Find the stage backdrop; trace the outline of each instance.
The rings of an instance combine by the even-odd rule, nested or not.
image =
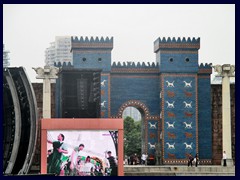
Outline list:
[[[60,145],[65,151],[61,157],[62,164],[60,169],[67,171],[69,167],[67,165],[70,160],[72,152],[82,144],[85,146],[81,151],[81,156],[79,156],[83,167],[87,156],[90,156],[90,162],[96,166],[103,167],[104,159],[108,157],[107,151],[111,151],[111,155],[117,160],[117,164],[118,168],[117,175],[122,176],[123,174],[123,119],[42,119],[41,124],[41,173],[44,174],[49,173],[47,167],[48,162],[49,164],[50,155],[53,151],[54,147]],[[63,143],[57,144],[60,136],[64,135]],[[64,171],[59,174],[64,176]],[[85,175],[80,173],[79,175]]]

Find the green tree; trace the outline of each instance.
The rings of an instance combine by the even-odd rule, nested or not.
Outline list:
[[[134,121],[134,119],[128,116],[124,119],[124,149],[125,155],[129,156],[136,153],[139,155],[141,154],[141,121]]]

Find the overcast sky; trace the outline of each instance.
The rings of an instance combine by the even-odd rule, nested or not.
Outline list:
[[[4,5],[3,7],[3,42],[5,45],[5,49],[10,51],[10,65],[14,67],[24,66],[31,81],[32,82],[42,82],[42,80],[35,80],[36,74],[32,67],[43,67],[45,58],[44,53],[45,49],[55,40],[55,36],[93,36],[114,37],[114,47],[112,51],[112,62],[115,61],[155,62],[155,54],[153,51],[153,42],[159,37],[181,37],[200,38],[199,63],[228,64],[235,64],[235,4],[207,4],[193,5],[179,4],[181,5],[164,4],[122,5],[91,5],[75,4],[71,5],[66,4],[60,5],[55,4],[37,5],[32,4],[28,5],[23,4],[19,5]]]

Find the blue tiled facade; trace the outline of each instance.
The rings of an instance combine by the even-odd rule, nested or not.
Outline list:
[[[131,106],[135,107],[142,113],[144,129],[143,142],[143,152],[147,152],[150,155],[155,155],[156,149],[156,145],[160,143],[161,159],[164,164],[185,164],[189,153],[193,155],[198,152],[201,159],[207,163],[211,163],[212,155],[211,107],[210,76],[212,69],[210,64],[198,65],[198,51],[200,47],[200,38],[196,39],[165,38],[154,41],[154,51],[156,54],[156,63],[112,63],[111,56],[111,51],[113,48],[113,38],[100,39],[86,38],[72,38],[73,68],[88,69],[101,69],[101,118],[121,118],[125,108]],[[60,87],[57,82],[57,88]]]
[[[210,84],[210,79],[204,76],[199,76],[198,81],[199,86],[198,87],[198,107],[199,105],[198,116],[199,119],[198,124],[198,134],[199,150],[204,156],[207,159],[211,159],[212,155],[212,138],[209,137],[212,137],[212,126],[211,111],[212,113],[211,104],[211,87],[207,84]]]
[[[164,115],[163,121],[164,137],[164,158],[166,159],[170,158],[174,156],[178,159],[182,159],[186,158],[186,154],[195,154],[197,150],[196,134],[197,128],[196,124],[197,122],[196,109],[197,111],[196,92],[196,80],[195,75],[186,74],[182,75],[174,74],[176,75],[168,74],[163,74],[163,88],[162,90],[164,99],[162,100],[164,105],[162,110]],[[189,86],[185,86],[185,82],[189,83]],[[191,94],[191,96],[187,96],[186,93]],[[175,146],[172,148],[169,146],[171,145]],[[191,137],[186,136],[188,133]],[[173,83],[172,87],[169,83]]]
[[[102,71],[106,72],[110,72],[111,68],[111,51],[113,47],[113,38],[100,39],[96,38],[97,39],[90,38],[90,41],[87,37],[84,39],[81,37],[79,40],[76,36],[76,38],[72,38],[72,42],[73,60],[73,66],[76,68],[95,68],[102,69]]]
[[[130,100],[138,100],[142,102],[148,107],[153,107],[149,109],[151,115],[155,115],[155,116],[159,115],[160,109],[159,104],[160,106],[159,93],[159,79],[157,75],[153,76],[141,75],[135,75],[127,74],[128,77],[126,77],[126,74],[112,74],[111,79],[111,114],[114,115],[118,114],[119,108],[122,104]]]

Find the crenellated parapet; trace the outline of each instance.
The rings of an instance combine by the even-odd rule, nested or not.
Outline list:
[[[106,37],[105,40],[102,36],[101,38],[95,37],[97,38],[89,37],[91,38],[85,37],[85,38],[81,36],[80,38],[76,37],[72,37],[71,39],[72,45],[72,49],[111,49],[109,50],[113,49],[113,37],[109,38],[110,37]]]
[[[159,64],[154,62],[150,63],[151,62],[144,63],[146,62],[140,62],[134,63],[136,62],[114,62],[111,67],[111,71],[114,72],[123,72],[142,73],[147,72],[158,73],[159,71]]]
[[[112,67],[113,68],[156,68],[160,65],[158,63],[152,62],[153,63],[147,62],[147,64],[144,62],[136,62],[138,63],[132,62],[113,62]]]
[[[206,64],[201,63],[199,66],[199,69],[212,69],[212,63],[204,63]]]
[[[184,37],[182,39],[179,37],[176,39],[174,36],[172,39],[169,37],[166,39],[164,36],[161,40],[160,36],[158,39],[154,41],[154,51],[155,53],[159,51],[160,49],[164,50],[173,49],[196,49],[196,50],[200,49],[200,38],[192,38],[192,40],[189,36],[187,39]]]
[[[73,66],[71,62],[65,63],[67,62],[60,63],[62,62],[56,62],[58,63],[54,62],[54,66],[57,67],[61,67],[72,68]]]
[[[199,70],[198,73],[203,74],[212,74],[212,63],[204,63],[206,64],[201,63],[199,66]]]

